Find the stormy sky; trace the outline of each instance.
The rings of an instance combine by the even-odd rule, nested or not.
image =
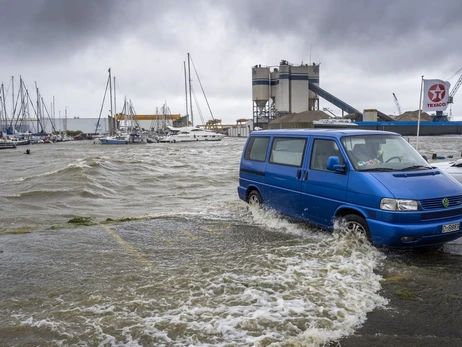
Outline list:
[[[418,109],[421,77],[448,80],[454,86],[461,74],[462,62],[462,0],[283,0],[167,0],[0,0],[0,79],[9,95],[6,107],[11,109],[11,76],[15,77],[16,90],[21,75],[31,96],[35,101],[35,81],[48,108],[55,96],[56,115],[67,113],[68,117],[99,117],[109,69],[116,78],[117,110],[120,111],[124,96],[131,100],[137,114],[153,114],[166,103],[172,113],[185,113],[185,84],[183,63],[190,53],[214,117],[225,123],[233,123],[240,118],[252,118],[251,66],[276,66],[284,59],[295,65],[314,62],[320,63],[320,86],[357,109],[376,108],[387,114],[398,114],[392,93],[396,94],[403,111]],[[197,79],[193,74],[193,85],[205,122],[211,118]],[[462,90],[455,95],[452,111],[455,120],[462,120]],[[329,108],[339,115],[342,111],[321,99],[320,106]],[[103,106],[102,116],[106,117],[109,112],[109,104]],[[195,125],[202,123],[196,109]]]

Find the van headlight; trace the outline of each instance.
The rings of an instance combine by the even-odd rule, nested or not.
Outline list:
[[[391,199],[393,198],[383,198],[380,203],[380,207],[382,210],[399,211],[414,211],[418,210],[418,202],[415,200]]]

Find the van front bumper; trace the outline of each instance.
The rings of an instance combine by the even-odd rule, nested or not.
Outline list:
[[[367,220],[369,227],[372,241],[375,246],[396,247],[402,248],[411,247],[429,246],[442,244],[456,239],[462,236],[462,218],[454,219],[436,222],[428,222],[416,224],[394,224],[372,219]],[[443,232],[443,225],[450,225],[459,223],[459,231]]]

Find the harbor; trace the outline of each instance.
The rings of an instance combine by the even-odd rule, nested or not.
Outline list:
[[[31,147],[30,156],[18,151],[3,151],[2,157],[5,164],[0,181],[2,213],[0,258],[3,264],[0,289],[1,345],[173,345],[246,345],[293,344],[308,346],[379,346],[394,342],[404,346],[431,346],[437,339],[456,346],[462,339],[457,323],[461,302],[459,267],[462,251],[460,240],[448,243],[442,249],[424,253],[379,250],[340,230],[331,234],[286,220],[270,212],[254,210],[238,199],[236,191],[240,157],[246,139],[227,137],[218,142],[170,144],[166,143],[146,144],[141,151],[138,146],[102,146],[91,141],[71,141]],[[458,135],[420,138],[421,151],[431,157],[432,151],[459,158],[462,142]],[[442,324],[427,326],[436,319]],[[415,146],[416,138],[410,137],[409,142]]]
[[[462,134],[462,121],[453,121],[452,109],[455,96],[462,83],[462,67],[454,74],[458,79],[452,88],[442,92],[445,97],[442,110],[449,108],[447,114],[439,109],[432,114],[419,110],[403,111],[394,92],[398,115],[388,115],[377,109],[365,109],[361,111],[321,87],[321,74],[320,63],[296,65],[281,59],[279,66],[268,66],[256,65],[252,67],[252,95],[253,113],[251,118],[239,118],[232,124],[225,124],[213,115],[204,90],[202,92],[210,112],[210,119],[205,118],[196,99],[194,109],[192,101],[192,72],[185,69],[185,113],[172,113],[166,102],[152,114],[138,114],[135,110],[132,100],[126,97],[118,113],[116,83],[110,67],[104,96],[98,117],[68,118],[66,113],[63,119],[55,118],[53,102],[50,113],[43,103],[43,98],[37,89],[37,107],[34,118],[30,116],[29,101],[23,97],[21,106],[18,113],[8,114],[6,98],[1,99],[0,112],[0,129],[3,134],[26,137],[36,137],[40,135],[55,136],[64,136],[71,132],[79,132],[86,139],[102,138],[101,143],[123,144],[146,143],[148,139],[156,139],[150,142],[155,142],[168,133],[183,131],[190,141],[204,136],[195,137],[189,133],[191,129],[213,132],[216,139],[224,136],[247,137],[251,131],[262,129],[295,128],[355,127],[359,129],[392,131],[405,136],[432,136]],[[320,107],[321,99],[342,112],[340,116],[327,107]],[[27,88],[21,77],[19,95],[28,95]],[[195,124],[194,114],[199,110],[201,124]],[[109,116],[102,115],[104,107],[109,107]],[[176,138],[164,142],[180,142],[181,138]],[[188,52],[188,66],[192,58]],[[0,93],[5,94],[2,83]],[[198,72],[194,71],[198,79]],[[10,84],[14,84],[13,77]]]
[[[118,112],[116,81],[109,68],[105,91],[98,118],[67,118],[67,108],[64,119],[55,118],[54,101],[50,113],[44,104],[43,98],[37,88],[37,106],[34,119],[29,108],[30,96],[27,100],[23,95],[29,95],[24,81],[20,77],[20,89],[16,96],[22,96],[19,111],[8,115],[6,98],[1,99],[0,112],[0,129],[3,139],[8,135],[18,137],[25,141],[48,141],[55,142],[57,136],[68,136],[70,132],[87,139],[96,139],[103,144],[137,144],[151,142],[174,142],[204,140],[221,140],[223,136],[246,137],[254,130],[265,129],[355,127],[359,129],[392,131],[405,136],[432,136],[462,134],[462,121],[452,121],[452,106],[456,94],[462,82],[462,67],[454,75],[459,76],[453,88],[443,92],[445,99],[443,111],[449,106],[449,114],[445,114],[439,109],[432,115],[421,110],[411,111],[403,111],[395,94],[393,93],[399,115],[387,115],[377,109],[366,109],[361,111],[320,87],[321,76],[320,63],[296,65],[281,59],[279,66],[268,66],[256,65],[252,67],[252,95],[253,111],[252,118],[238,118],[234,124],[224,124],[213,115],[204,90],[201,86],[211,119],[205,119],[195,97],[195,109],[192,102],[192,73],[190,69],[191,55],[187,53],[188,71],[185,63],[185,113],[172,113],[166,102],[152,114],[138,114],[135,110],[133,101],[125,96],[120,112]],[[319,108],[321,99],[341,111],[341,117],[327,107]],[[202,124],[195,125],[194,115],[198,110]],[[109,116],[103,115],[103,110],[109,106]],[[0,89],[0,94],[6,94],[3,82]],[[203,131],[200,136],[190,131]],[[195,75],[200,82],[198,72],[194,70]],[[10,82],[14,86],[14,76]],[[16,99],[12,91],[12,98]]]

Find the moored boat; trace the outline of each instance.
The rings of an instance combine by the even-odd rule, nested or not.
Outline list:
[[[166,142],[170,143],[183,142],[206,141],[221,141],[225,136],[225,135],[208,130],[200,129],[202,128],[188,127],[176,128],[168,126],[169,133],[165,136],[159,138],[158,141],[161,142]]]
[[[333,119],[332,118],[330,119],[321,119],[313,121],[313,124],[314,128],[344,128],[357,127],[358,125],[350,120],[351,119],[341,119],[337,118]]]
[[[16,145],[10,140],[0,139],[0,149],[7,149],[16,148]]]
[[[10,139],[16,146],[21,145],[29,145],[31,142],[29,138],[23,138],[15,137],[11,137]]]
[[[127,134],[123,134],[125,133],[118,132],[113,136],[109,136],[103,137],[99,139],[102,145],[103,144],[128,144],[130,139],[130,136]]]

